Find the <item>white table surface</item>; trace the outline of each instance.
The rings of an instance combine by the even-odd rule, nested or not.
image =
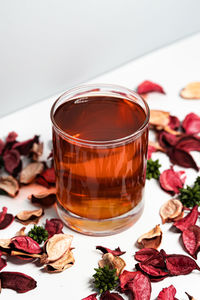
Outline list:
[[[15,262],[9,259],[7,267],[2,271],[14,271],[23,272],[33,277],[37,282],[37,288],[25,294],[18,294],[11,290],[2,289],[1,299],[55,299],[80,300],[93,292],[88,286],[101,255],[99,251],[95,250],[96,245],[103,245],[113,249],[119,246],[127,252],[123,257],[127,263],[126,270],[132,271],[136,262],[133,257],[136,250],[135,243],[138,237],[160,223],[159,208],[166,201],[172,197],[160,189],[158,181],[152,180],[146,182],[145,199],[145,209],[143,215],[133,227],[117,235],[105,237],[89,237],[76,233],[65,227],[63,232],[73,234],[74,238],[73,243],[75,260],[75,265],[62,273],[56,274],[48,274],[43,272],[33,263]],[[119,84],[133,89],[144,80],[148,79],[161,84],[164,88],[167,94],[151,94],[148,98],[148,103],[152,109],[166,110],[182,119],[187,113],[192,112],[200,113],[200,101],[196,100],[187,101],[179,97],[179,91],[188,83],[194,81],[200,81],[200,33],[131,62],[111,72],[95,79],[91,82]],[[50,107],[58,95],[0,119],[0,137],[4,137],[9,132],[15,130],[19,135],[19,140],[30,138],[35,134],[39,134],[45,143],[45,149],[44,158],[49,152],[50,146],[48,142],[51,138],[51,125],[49,115]],[[193,295],[196,299],[200,299],[200,291],[199,286],[200,274],[197,270],[189,275],[168,278],[158,283],[152,283],[152,294],[151,299],[155,299],[161,289],[173,284],[177,290],[177,299],[187,299],[185,291]],[[27,195],[31,192],[29,187],[21,190],[17,198],[11,198],[4,196],[0,196],[0,205],[8,207],[9,212],[15,214],[21,210],[36,208],[27,201]],[[161,246],[168,253],[179,253],[186,254],[179,242],[180,235],[170,231],[171,224],[160,225],[163,231],[163,240]],[[6,229],[0,231],[0,238],[12,237],[22,225],[14,221],[12,225]],[[159,153],[154,153],[153,159],[159,158],[162,164],[162,170],[169,168],[170,163],[166,155]],[[56,217],[55,209],[51,208],[46,210],[39,224],[44,224],[47,218]],[[186,184],[191,184],[198,174],[193,169],[185,169],[187,176]],[[200,266],[200,254],[197,261]],[[175,167],[176,171],[184,168]],[[12,99],[13,102],[19,99]]]

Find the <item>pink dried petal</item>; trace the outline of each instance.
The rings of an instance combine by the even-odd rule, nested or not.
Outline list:
[[[178,190],[183,187],[186,177],[182,178],[181,178],[184,173],[185,175],[185,172],[183,171],[179,172],[175,172],[172,167],[171,169],[166,170],[160,175],[159,180],[161,186],[163,190],[164,190],[172,195],[177,194],[181,191]]]
[[[167,255],[166,260],[166,267],[168,271],[171,276],[185,275],[190,273],[194,270],[196,269],[200,271],[200,269],[199,267],[193,259],[187,256],[183,255],[175,254],[170,254],[172,255]]]
[[[183,167],[188,168],[192,168],[198,171],[199,169],[199,168],[191,155],[187,152],[181,149],[179,149],[175,147],[168,149],[167,154],[169,156],[170,160],[173,164],[176,164]]]
[[[137,263],[136,268],[140,267],[138,268],[141,270],[147,275],[154,277],[164,277],[168,276],[168,273],[166,272],[162,269],[158,267],[155,267],[149,264],[145,264],[145,262],[142,262],[138,264]]]
[[[162,253],[157,253],[159,254],[156,254],[150,257],[146,260],[144,262],[140,262],[142,263],[148,266],[148,265],[158,268],[165,269],[165,264],[164,255],[163,257]]]
[[[0,275],[1,287],[4,288],[12,289],[19,293],[24,293],[29,291],[30,290],[34,289],[37,285],[36,281],[31,277],[25,274],[17,272],[1,272]]]
[[[120,282],[120,289],[123,293],[124,292],[127,290],[127,285],[130,281],[134,280],[135,277],[138,272],[132,272],[125,270],[121,273],[123,274],[120,274],[119,278]]]
[[[163,131],[162,130],[159,134],[158,139],[160,146],[164,148],[165,149],[172,148],[170,147],[175,146],[178,141],[180,137],[177,137],[177,136],[167,132]]]
[[[92,294],[87,297],[82,299],[83,300],[97,300],[96,295],[97,297],[97,293],[93,293],[95,294]]]
[[[177,150],[178,149],[181,149],[187,152],[192,151],[200,151],[200,138],[190,135],[186,135],[188,136],[184,136],[179,139],[176,145]]]
[[[0,212],[0,223],[4,220],[5,216],[7,213],[7,207],[3,207],[2,210],[2,212]]]
[[[157,298],[157,300],[175,300],[176,290],[174,286],[172,285],[169,286],[169,287],[162,289],[162,290],[159,294]]]
[[[45,228],[48,232],[48,238],[52,237],[54,234],[63,233],[62,231],[63,227],[63,222],[59,219],[53,218],[49,220],[47,219],[46,221]]]
[[[194,113],[188,113],[190,114],[186,115],[185,119],[183,120],[182,125],[183,128],[187,134],[195,134],[200,132],[200,117]]]
[[[180,126],[180,120],[175,116],[171,116],[170,114],[169,120],[170,118],[168,125],[171,129],[176,130],[178,130]]]
[[[11,214],[6,214],[4,219],[0,224],[0,230],[7,228],[10,224],[11,225],[14,219],[14,216]]]
[[[38,243],[31,238],[27,236],[16,236],[11,239],[11,244],[15,249],[24,251],[24,252],[33,254],[37,254],[42,252],[42,249],[40,247]]]
[[[159,251],[155,249],[151,248],[145,248],[141,249],[135,253],[134,258],[138,261],[143,262],[150,258],[151,257],[155,256],[155,255],[159,254]]]
[[[13,132],[10,132],[6,138],[6,143],[11,143],[15,142],[18,135],[16,132],[12,131]]]
[[[3,158],[5,170],[10,174],[14,176],[16,176],[21,170],[22,165],[20,157],[20,153],[16,150],[9,150],[4,153]]]
[[[148,145],[148,150],[147,159],[150,159],[152,155],[152,153],[157,151],[157,150],[154,146],[150,145]]]
[[[18,142],[13,145],[12,149],[14,149],[18,150],[18,152],[22,155],[28,155],[31,150],[34,143],[38,143],[39,141],[39,136],[35,135],[32,139],[28,139],[28,140],[22,142]]]
[[[189,226],[194,225],[195,225],[198,217],[198,206],[196,206],[198,205],[194,206],[191,212],[186,216],[180,220],[176,221],[173,225],[181,231],[182,231],[186,230]]]
[[[147,80],[138,85],[137,90],[138,94],[144,94],[152,92],[157,92],[165,94],[165,92],[161,86],[153,82]]]
[[[150,300],[151,294],[151,283],[148,277],[143,274],[140,272],[136,272],[136,274],[133,280],[128,282],[127,285],[127,290],[131,293],[132,297],[132,299],[137,300]]]
[[[101,295],[100,300],[124,300],[124,298],[120,295],[117,293],[111,293],[108,291],[107,291]]]
[[[196,225],[192,225],[187,228],[187,229],[182,232],[182,240],[185,248],[188,253],[196,259],[197,257],[198,252],[200,249],[200,227]]]
[[[97,249],[101,251],[105,254],[106,253],[110,253],[114,255],[114,256],[118,256],[122,255],[126,253],[126,251],[120,251],[122,250],[118,247],[114,250],[112,250],[108,248],[101,246],[96,246],[96,250]]]

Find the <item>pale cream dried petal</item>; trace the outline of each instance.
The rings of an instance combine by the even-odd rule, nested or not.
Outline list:
[[[102,268],[106,266],[106,265],[109,266],[110,269],[116,269],[116,275],[119,276],[122,272],[124,269],[126,265],[125,261],[120,257],[119,256],[115,256],[111,253],[105,253],[102,258],[99,262],[98,265]]]
[[[19,222],[25,225],[32,224],[37,224],[42,216],[44,215],[44,211],[41,207],[40,209],[28,211],[22,211],[18,213],[15,217]]]
[[[30,152],[32,160],[34,161],[38,161],[39,157],[43,154],[43,142],[41,143],[34,143],[32,148]]]
[[[155,147],[154,148],[159,151],[165,152],[165,149],[161,147],[159,143],[157,142],[150,141],[148,142],[149,146]]]
[[[19,190],[19,186],[18,182],[15,178],[11,176],[6,176],[8,177],[1,177],[0,180],[0,190],[2,190],[6,192],[9,196],[14,197],[15,197]]]
[[[170,113],[165,111],[157,110],[150,110],[150,122],[149,120],[150,125],[157,126],[161,126],[162,128],[168,125],[169,121]]]
[[[180,219],[179,217],[183,216],[183,206],[180,200],[176,199],[170,199],[161,206],[160,210],[160,214],[162,221],[163,224],[167,222],[171,222],[178,218]]]
[[[16,234],[15,236],[25,236],[26,234],[25,233],[26,227],[22,227]]]
[[[162,239],[162,231],[160,227],[160,225],[156,225],[153,229],[146,233],[141,236],[140,237],[137,241],[138,245],[143,247],[144,248],[152,248],[156,249],[160,246]]]
[[[46,263],[55,261],[62,257],[66,252],[70,250],[70,248],[73,237],[72,235],[64,234],[60,233],[62,234],[55,234],[48,240],[47,241],[45,245],[46,255],[47,253],[47,258],[45,262]]]
[[[67,251],[62,257],[54,262],[47,264],[47,267],[46,265],[45,270],[49,273],[56,273],[61,272],[69,268],[74,265],[75,260],[73,255],[72,251]]]
[[[44,164],[41,162],[34,162],[29,164],[21,171],[20,176],[20,183],[27,184],[28,184],[33,181],[36,177],[37,175],[41,174],[44,169]]]
[[[187,99],[200,99],[200,82],[192,82],[188,84],[187,83],[186,87],[181,90],[180,95],[182,98]]]
[[[0,239],[0,248],[9,249],[10,247],[11,239]]]

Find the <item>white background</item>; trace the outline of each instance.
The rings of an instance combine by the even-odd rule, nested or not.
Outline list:
[[[200,30],[200,0],[89,0],[0,0],[0,116],[64,90],[70,87],[111,69],[152,50]]]

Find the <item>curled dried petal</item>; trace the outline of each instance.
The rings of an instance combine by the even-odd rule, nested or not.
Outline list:
[[[196,259],[197,257],[197,255],[200,249],[200,227],[196,225],[190,225],[187,229],[182,232],[182,240],[185,248],[188,253]]]
[[[44,164],[41,162],[34,162],[29,164],[21,171],[20,176],[20,183],[27,184],[28,184],[33,181],[36,177],[38,175],[42,173],[44,169]]]
[[[182,175],[186,174],[185,173],[184,171],[175,172],[172,167],[170,169],[163,171],[159,178],[160,186],[161,184],[162,189],[169,193],[173,195],[178,193],[180,192],[179,189],[183,187],[186,177],[185,175],[182,179]]]
[[[155,142],[149,141],[148,148],[148,154],[147,159],[150,159],[152,155],[153,152],[160,151],[165,152],[165,150],[160,146],[158,142]]]
[[[105,292],[101,295],[100,300],[124,300],[124,298],[120,295],[117,293],[110,293],[110,291],[107,291]]]
[[[97,300],[96,295],[97,297],[97,293],[93,293],[95,294],[92,294],[82,299],[83,300]]]
[[[18,150],[21,155],[28,155],[30,152],[34,143],[38,143],[39,141],[39,136],[35,135],[32,139],[28,139],[28,140],[22,142],[18,142],[13,145],[12,149],[14,149]]]
[[[16,150],[13,149],[6,151],[3,156],[4,165],[5,169],[7,172],[15,177],[21,170],[22,162],[21,164],[20,153]]]
[[[170,115],[168,126],[172,129],[174,130],[178,130],[180,126],[180,124],[181,124],[179,119],[175,116],[172,116]]]
[[[53,205],[56,201],[56,189],[54,188],[52,188],[48,190],[47,191],[35,194],[30,195],[28,198],[33,204],[37,204],[41,206],[47,207]]]
[[[116,269],[116,275],[119,276],[123,271],[126,265],[125,261],[120,257],[119,256],[115,256],[111,253],[105,253],[102,258],[99,262],[98,264],[100,268],[102,268],[108,265],[110,269]]]
[[[26,234],[25,233],[26,227],[22,227],[16,234],[15,236],[25,236]]]
[[[127,289],[130,293],[131,292],[133,299],[142,300],[150,300],[151,294],[151,283],[148,277],[143,274],[140,272],[136,272],[136,274],[133,280],[128,282],[127,285]]]
[[[153,248],[157,249],[160,245],[162,240],[162,231],[160,227],[160,225],[156,225],[153,229],[146,233],[141,236],[137,241],[140,247],[141,246],[145,248]]]
[[[180,200],[176,199],[170,199],[170,200],[166,202],[161,206],[160,210],[160,214],[162,221],[163,224],[167,222],[171,222],[175,220],[179,217],[181,218],[183,215],[183,206]]]
[[[186,115],[185,119],[183,120],[182,125],[183,128],[187,134],[195,134],[200,132],[200,118],[197,114],[193,113],[188,113],[190,114]]]
[[[7,263],[6,260],[1,257],[2,253],[3,254],[0,250],[0,272],[5,266],[6,268]]]
[[[9,196],[14,197],[15,197],[19,190],[19,186],[18,182],[15,178],[11,176],[6,176],[8,177],[1,177],[0,180],[0,190],[2,190],[8,194]]]
[[[52,237],[55,234],[63,233],[62,231],[63,227],[63,223],[62,220],[55,218],[53,218],[49,220],[47,219],[46,221],[45,228],[48,232],[48,238]]]
[[[33,143],[32,149],[30,150],[30,154],[29,154],[33,161],[38,161],[39,157],[43,154],[43,143]]]
[[[43,171],[40,175],[36,180],[37,183],[43,185],[47,187],[51,187],[49,186],[55,185],[55,172],[54,167],[50,167],[52,168],[49,168]]]
[[[7,228],[11,223],[12,225],[13,219],[14,221],[14,216],[11,214],[6,214],[4,219],[3,220],[0,224],[0,230]]]
[[[22,211],[18,213],[15,217],[19,222],[25,225],[32,224],[37,224],[42,216],[44,215],[44,211],[42,208],[40,209],[28,211]]]
[[[170,160],[173,164],[176,164],[183,167],[188,168],[192,168],[196,170],[197,172],[199,169],[199,168],[193,158],[188,152],[178,148],[174,147],[170,149],[168,149],[167,154],[169,156]]]
[[[170,113],[165,111],[155,110],[151,110],[150,113],[150,125],[156,126],[160,126],[160,127],[164,128],[168,125],[170,116]]]
[[[186,87],[181,90],[180,95],[182,98],[187,99],[200,99],[200,82],[192,82],[188,84],[187,83]]]
[[[176,290],[174,286],[172,285],[169,286],[169,287],[162,289],[162,290],[159,294],[157,298],[157,300],[175,300]]]
[[[144,248],[142,249],[141,249],[135,253],[134,258],[138,261],[143,262],[152,257],[157,256],[155,255],[159,254],[159,251],[155,249],[151,248]]]
[[[118,247],[114,250],[112,250],[108,248],[101,246],[96,246],[96,250],[97,249],[101,251],[105,254],[106,253],[110,253],[114,255],[115,256],[120,256],[126,253],[126,251],[120,251],[122,250]]]
[[[42,252],[42,250],[37,242],[35,241],[31,238],[27,236],[16,236],[11,239],[11,245],[14,249],[23,251],[27,253],[38,254]]]
[[[159,85],[155,83],[148,80],[145,81],[138,85],[137,90],[138,94],[144,94],[152,92],[156,92],[160,93],[165,94],[164,89]]]
[[[4,288],[12,289],[19,293],[24,293],[29,291],[30,290],[34,289],[37,285],[36,281],[31,277],[25,274],[17,272],[1,272],[0,275],[1,287]]]
[[[4,249],[10,249],[10,247],[11,239],[0,239],[0,250],[2,251]]]
[[[69,268],[74,265],[75,259],[74,261],[74,257],[72,251],[67,251],[62,257],[54,262],[46,264],[45,270],[49,273],[56,273],[61,272]]]
[[[146,274],[152,277],[158,277],[163,279],[169,275],[167,271],[166,273],[162,268],[156,267],[152,265],[148,264],[145,262],[140,262],[140,263],[136,265],[136,268],[143,271]]]
[[[182,231],[186,230],[189,226],[194,225],[195,225],[198,217],[198,206],[196,206],[198,205],[194,206],[190,213],[180,220],[176,221],[173,225],[181,231]]]
[[[6,138],[6,143],[11,143],[15,142],[18,135],[16,132],[13,131],[9,133]]]
[[[184,255],[172,254],[171,255],[167,255],[166,260],[166,267],[168,271],[171,276],[184,275],[191,273],[192,271],[196,269],[200,271],[200,269],[199,267],[193,259],[189,257]]]

